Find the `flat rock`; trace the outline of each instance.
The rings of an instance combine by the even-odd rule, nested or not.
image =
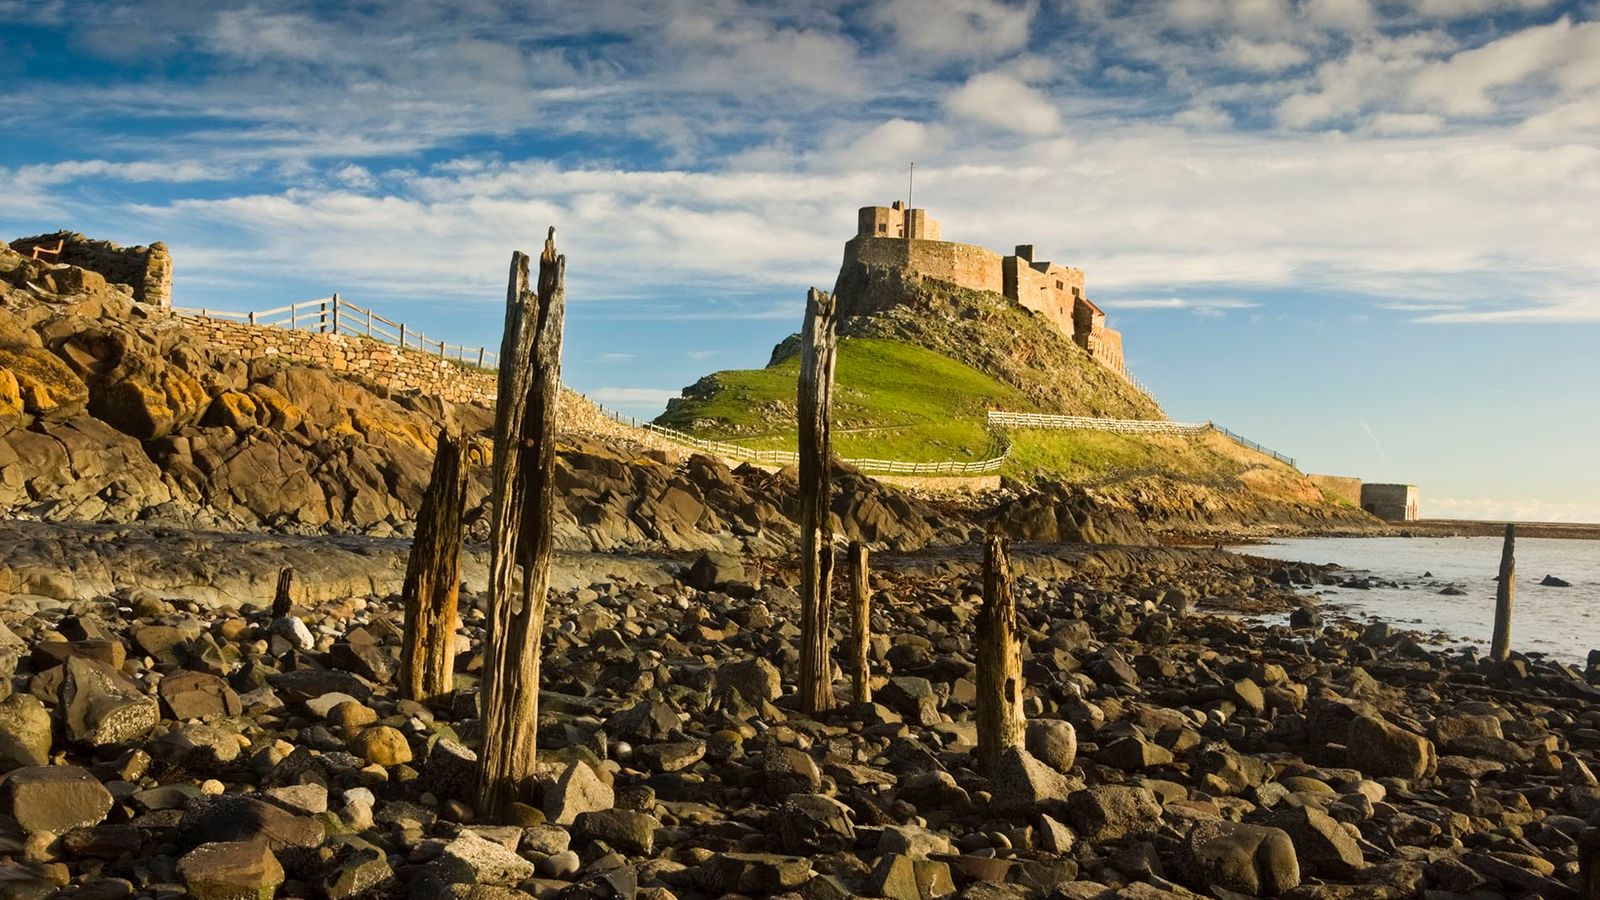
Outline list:
[[[28,833],[46,832],[60,833],[97,824],[104,820],[114,801],[110,792],[85,769],[74,766],[31,766],[14,770],[6,777],[3,788],[9,815]]]
[[[209,842],[193,849],[179,860],[178,868],[190,895],[198,900],[269,900],[285,879],[285,872],[269,847],[258,841]]]

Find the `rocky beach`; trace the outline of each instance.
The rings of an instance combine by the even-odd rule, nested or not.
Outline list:
[[[1147,897],[1180,896],[1400,897],[1579,896],[1600,789],[1591,768],[1600,737],[1583,673],[1555,664],[1440,654],[1387,627],[1327,622],[1296,592],[1334,576],[1298,565],[1265,568],[1218,551],[1016,545],[1028,739],[989,773],[973,757],[974,650],[979,561],[963,551],[882,556],[872,577],[874,701],[809,719],[793,709],[798,604],[792,567],[722,554],[658,560],[654,573],[572,579],[551,601],[541,702],[539,795],[508,820],[484,821],[474,808],[472,768],[482,737],[475,689],[482,662],[483,596],[463,596],[456,691],[425,706],[396,696],[400,624],[396,596],[366,593],[297,604],[277,618],[263,604],[169,599],[156,590],[120,589],[112,596],[11,601],[0,614],[0,686],[13,692],[0,703],[4,867],[0,890],[7,897],[459,897]],[[1247,627],[1233,612],[1292,608],[1289,626]]]

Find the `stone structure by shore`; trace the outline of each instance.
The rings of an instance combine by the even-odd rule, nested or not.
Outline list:
[[[923,209],[907,208],[899,200],[889,207],[868,206],[858,210],[858,233],[846,244],[844,266],[859,264],[903,270],[963,288],[1000,294],[1045,318],[1102,366],[1126,377],[1121,333],[1107,327],[1103,310],[1087,297],[1083,270],[1035,258],[1034,245],[1018,245],[1012,255],[1005,256],[981,246],[942,240],[942,226]]]

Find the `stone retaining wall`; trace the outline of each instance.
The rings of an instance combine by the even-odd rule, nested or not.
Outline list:
[[[453,402],[492,406],[496,395],[496,375],[493,371],[482,370],[419,351],[401,348],[368,338],[284,329],[198,316],[182,315],[186,325],[209,342],[234,349],[250,360],[278,356],[332,368],[396,390],[421,392]]]

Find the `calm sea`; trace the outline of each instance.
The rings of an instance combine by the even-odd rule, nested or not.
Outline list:
[[[1432,634],[1443,646],[1487,645],[1492,633],[1496,583],[1503,540],[1498,537],[1422,538],[1385,538],[1300,539],[1231,548],[1238,552],[1270,558],[1309,563],[1336,563],[1354,575],[1370,575],[1373,580],[1394,583],[1366,590],[1331,586],[1316,588],[1325,612],[1343,612],[1362,620],[1381,619],[1393,625]],[[1582,666],[1591,648],[1600,648],[1600,541],[1519,538],[1516,543],[1516,593],[1512,633],[1512,649],[1529,653],[1540,652]],[[1538,584],[1548,574],[1572,583],[1570,587],[1551,587]],[[1465,592],[1457,597],[1439,593],[1448,586]]]

